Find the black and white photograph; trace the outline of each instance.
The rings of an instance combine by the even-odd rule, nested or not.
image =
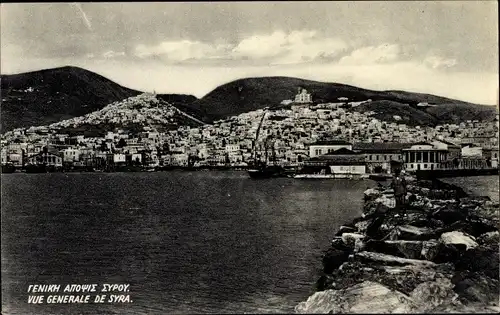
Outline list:
[[[235,1],[157,2],[3,2],[0,6],[1,265],[1,315],[126,315],[175,314],[499,313],[499,53],[498,2],[486,0],[466,1]]]

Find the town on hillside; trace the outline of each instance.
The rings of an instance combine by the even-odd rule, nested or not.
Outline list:
[[[206,124],[168,104],[160,106],[155,94],[146,93],[113,103],[96,112],[44,126],[20,128],[1,134],[1,160],[3,172],[36,170],[41,168],[45,171],[87,171],[156,170],[175,168],[246,168],[256,159],[283,167],[314,172],[328,172],[365,174],[376,173],[390,173],[392,162],[400,162],[407,171],[458,168],[481,169],[498,168],[498,134],[499,126],[498,113],[494,122],[466,121],[456,124],[446,124],[434,126],[410,126],[397,121],[402,119],[395,114],[393,122],[381,121],[373,117],[375,112],[362,113],[350,110],[364,102],[350,102],[347,97],[340,97],[336,103],[316,103],[306,89],[299,87],[296,95],[274,107],[252,111]]]

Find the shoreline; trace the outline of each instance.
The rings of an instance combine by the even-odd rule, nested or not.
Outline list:
[[[461,187],[438,180],[418,180],[414,177],[408,176],[407,215],[394,212],[393,191],[382,186],[364,191],[363,215],[340,227],[323,257],[323,274],[316,283],[317,291],[306,300],[295,307],[295,313],[344,313],[361,312],[365,313],[466,312],[499,313],[499,259],[498,202],[494,202],[488,197],[474,195],[467,192]]]

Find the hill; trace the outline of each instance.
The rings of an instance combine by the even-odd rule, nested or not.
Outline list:
[[[2,132],[15,128],[49,124],[60,120],[83,115],[102,108],[110,103],[140,94],[141,92],[123,87],[104,77],[92,72],[76,67],[64,67],[11,75],[1,75],[1,91],[2,99],[1,114]]]
[[[119,129],[125,130],[130,134],[136,134],[143,131],[144,127],[154,127],[154,129],[160,131],[175,130],[180,126],[190,126],[197,127],[203,124],[202,122],[181,111],[170,103],[152,94],[145,93],[137,96],[130,97],[126,99],[112,103],[97,111],[92,112],[85,115],[64,120],[46,126],[34,127],[29,128],[34,131],[46,128],[71,135],[84,135],[88,137],[104,137],[107,131],[115,131]]]
[[[279,106],[280,102],[286,99],[293,99],[299,88],[305,88],[313,96],[313,101],[318,103],[337,102],[339,97],[346,97],[351,101],[364,101],[370,99],[374,101],[389,101],[393,103],[374,103],[364,106],[376,111],[374,106],[385,105],[377,111],[390,110],[390,116],[399,109],[405,110],[409,121],[416,120],[432,124],[438,121],[453,122],[470,119],[469,117],[479,117],[483,119],[493,119],[495,111],[493,107],[474,104],[434,95],[401,91],[376,91],[343,84],[321,82],[288,77],[260,77],[236,80],[220,86],[215,89],[202,98],[186,106],[197,113],[204,121],[209,122],[229,116],[236,115],[246,112],[263,108],[268,106],[273,107]],[[422,108],[416,106],[420,103],[427,103],[439,106]],[[454,114],[447,113],[454,109],[459,111]],[[357,110],[363,110],[362,106]]]

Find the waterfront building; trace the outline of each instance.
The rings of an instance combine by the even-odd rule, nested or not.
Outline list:
[[[362,153],[364,155],[368,173],[391,173],[391,162],[403,162],[403,149],[410,148],[412,144],[406,143],[389,142],[369,143],[359,142],[353,144],[353,151]]]
[[[460,158],[462,150],[460,145],[448,141],[442,140],[435,140],[431,142],[430,142],[436,149],[445,150],[447,150],[448,156],[447,154],[448,159],[451,159]]]
[[[305,161],[304,162],[304,172],[309,173],[331,174],[340,175],[362,175],[366,173],[366,167],[364,155],[362,153],[356,152],[346,148],[342,148],[323,155],[313,157]]]
[[[481,157],[483,154],[483,148],[477,145],[471,144],[462,144],[461,155],[463,157]]]
[[[63,161],[66,162],[75,162],[80,161],[80,157],[81,153],[79,149],[69,148],[62,150],[61,152],[63,156]]]
[[[448,150],[442,146],[435,145],[430,143],[422,142],[411,145],[409,148],[402,149],[403,155],[404,169],[411,171],[422,170],[430,170],[439,169],[441,164],[449,159],[448,154]]]
[[[126,163],[126,155],[121,153],[116,153],[114,154],[113,155],[113,162],[116,163]]]
[[[309,147],[309,157],[311,158],[327,154],[333,153],[333,152],[342,148],[349,149],[347,150],[352,150],[352,145],[351,143],[344,140],[328,140],[326,141],[318,141],[313,144],[312,143]]]
[[[491,162],[491,167],[494,168],[498,168],[499,164],[498,165],[499,157],[499,147],[497,146],[495,147],[487,148],[483,148],[482,152],[483,156],[486,160]]]
[[[44,147],[42,151],[36,154],[31,156],[26,159],[27,164],[32,165],[42,165],[49,166],[62,167],[63,158],[61,154],[55,150],[51,148]]]

